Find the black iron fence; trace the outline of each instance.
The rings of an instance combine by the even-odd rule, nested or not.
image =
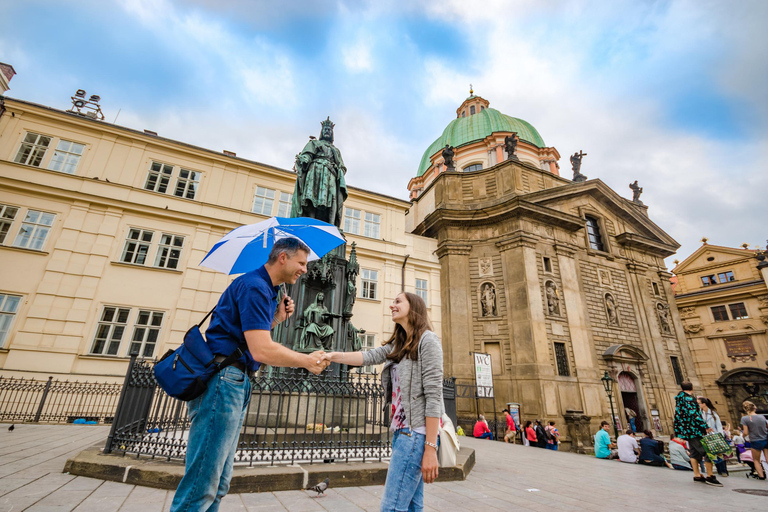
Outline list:
[[[121,389],[121,383],[110,383],[57,381],[50,377],[46,380],[0,377],[0,421],[55,423],[72,423],[78,420],[101,423],[111,423],[115,413]]]
[[[391,439],[387,423],[388,413],[385,409],[385,391],[377,374],[364,374],[343,370],[336,376],[314,376],[303,370],[287,369],[278,374],[260,373],[251,379],[252,395],[241,431],[235,462],[247,465],[303,462],[383,460],[391,455]],[[152,369],[154,363],[132,358],[105,451],[182,460],[185,456],[189,425],[186,403],[169,397],[156,384]]]

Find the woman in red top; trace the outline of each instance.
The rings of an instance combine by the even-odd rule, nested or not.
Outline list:
[[[526,438],[529,442],[529,446],[536,446],[537,440],[536,431],[531,427],[532,423],[530,420],[526,422],[524,430]]]

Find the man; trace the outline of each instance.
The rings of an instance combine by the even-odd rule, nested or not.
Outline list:
[[[618,452],[616,444],[611,443],[610,436],[608,432],[610,428],[610,424],[606,421],[602,421],[601,424],[600,429],[595,436],[595,454],[597,458],[606,459],[614,459],[618,457]]]
[[[473,437],[481,439],[488,439],[493,440],[493,436],[483,415],[480,415],[478,420],[474,426],[473,433]]]
[[[315,374],[321,373],[329,363],[321,351],[308,354],[295,352],[272,340],[270,330],[293,314],[295,305],[288,296],[278,303],[279,284],[294,283],[306,270],[309,248],[297,239],[287,238],[276,242],[265,265],[234,280],[221,296],[206,334],[208,343],[219,362],[240,347],[247,348],[237,362],[223,369],[210,380],[204,394],[187,404],[191,423],[187,445],[185,474],[178,487],[171,507],[171,511],[217,511],[221,500],[228,493],[235,453],[251,390],[249,375],[262,364],[290,367],[302,367]]]
[[[503,412],[505,416],[507,425],[504,438],[504,443],[510,443],[514,444],[514,440],[517,432],[517,429],[513,418],[508,410],[504,408]]]
[[[685,381],[681,383],[681,392],[675,397],[676,405],[674,420],[674,429],[678,437],[687,441],[690,454],[691,466],[694,472],[694,481],[705,483],[709,485],[722,487],[722,485],[713,474],[713,466],[701,442],[703,436],[713,431],[704,421],[697,401],[693,395],[693,385],[689,382]],[[702,476],[699,467],[701,460],[704,460],[708,477]]]
[[[621,435],[617,438],[617,447],[618,457],[621,462],[632,463],[637,463],[637,457],[640,451],[638,443],[635,437],[635,432],[632,430],[628,430],[625,434]]]

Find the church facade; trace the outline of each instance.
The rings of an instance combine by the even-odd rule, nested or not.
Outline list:
[[[622,197],[598,179],[575,181],[559,176],[558,151],[545,145],[541,137],[530,124],[491,111],[484,99],[471,95],[457,111],[458,115],[440,139],[424,154],[422,173],[410,182],[413,205],[408,216],[408,229],[417,234],[435,238],[441,267],[442,325],[446,373],[467,384],[474,381],[473,351],[491,355],[497,410],[509,402],[521,404],[522,419],[556,420],[561,426],[575,417],[590,417],[592,434],[602,420],[611,418],[610,402],[601,379],[607,373],[616,382],[612,398],[618,428],[626,428],[628,410],[635,412],[637,429],[650,428],[670,434],[674,411],[674,397],[683,378],[698,384],[663,259],[675,252],[679,245],[649,218],[647,208],[639,201]],[[458,417],[492,413],[490,400],[457,399]],[[464,164],[477,158],[478,146],[484,146],[491,157],[472,168]],[[478,103],[484,108],[462,117],[461,113]],[[474,116],[495,117],[505,122],[495,124]],[[454,136],[471,133],[470,141]],[[452,151],[439,151],[447,144]]]

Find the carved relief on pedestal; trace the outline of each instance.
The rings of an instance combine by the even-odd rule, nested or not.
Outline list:
[[[692,306],[688,306],[690,307],[685,307],[680,309],[680,317],[683,318],[690,318],[694,316],[696,316],[696,308]]]
[[[546,311],[548,315],[561,316],[559,291],[557,286],[552,280],[548,280],[545,284],[546,306]]]
[[[759,307],[762,308],[768,308],[768,295],[761,295],[763,296],[758,296],[757,298],[759,302]]]
[[[689,334],[696,334],[702,331],[703,327],[701,323],[696,323],[694,324],[684,325],[684,331]]]
[[[478,271],[480,277],[485,277],[493,275],[493,271],[492,258],[489,256],[485,257],[480,257],[478,260]]]
[[[619,320],[616,301],[614,297],[611,293],[605,293],[604,298],[604,303],[608,325],[619,327]]]
[[[601,286],[611,286],[611,275],[609,270],[605,269],[598,269],[597,272],[598,276],[598,280]]]
[[[672,333],[670,314],[669,305],[660,302],[656,304],[657,317],[658,316],[661,333],[663,335],[671,335]]]
[[[498,316],[497,300],[496,293],[496,288],[495,284],[489,281],[481,283],[479,290],[479,296],[480,312],[482,317],[494,317]]]

